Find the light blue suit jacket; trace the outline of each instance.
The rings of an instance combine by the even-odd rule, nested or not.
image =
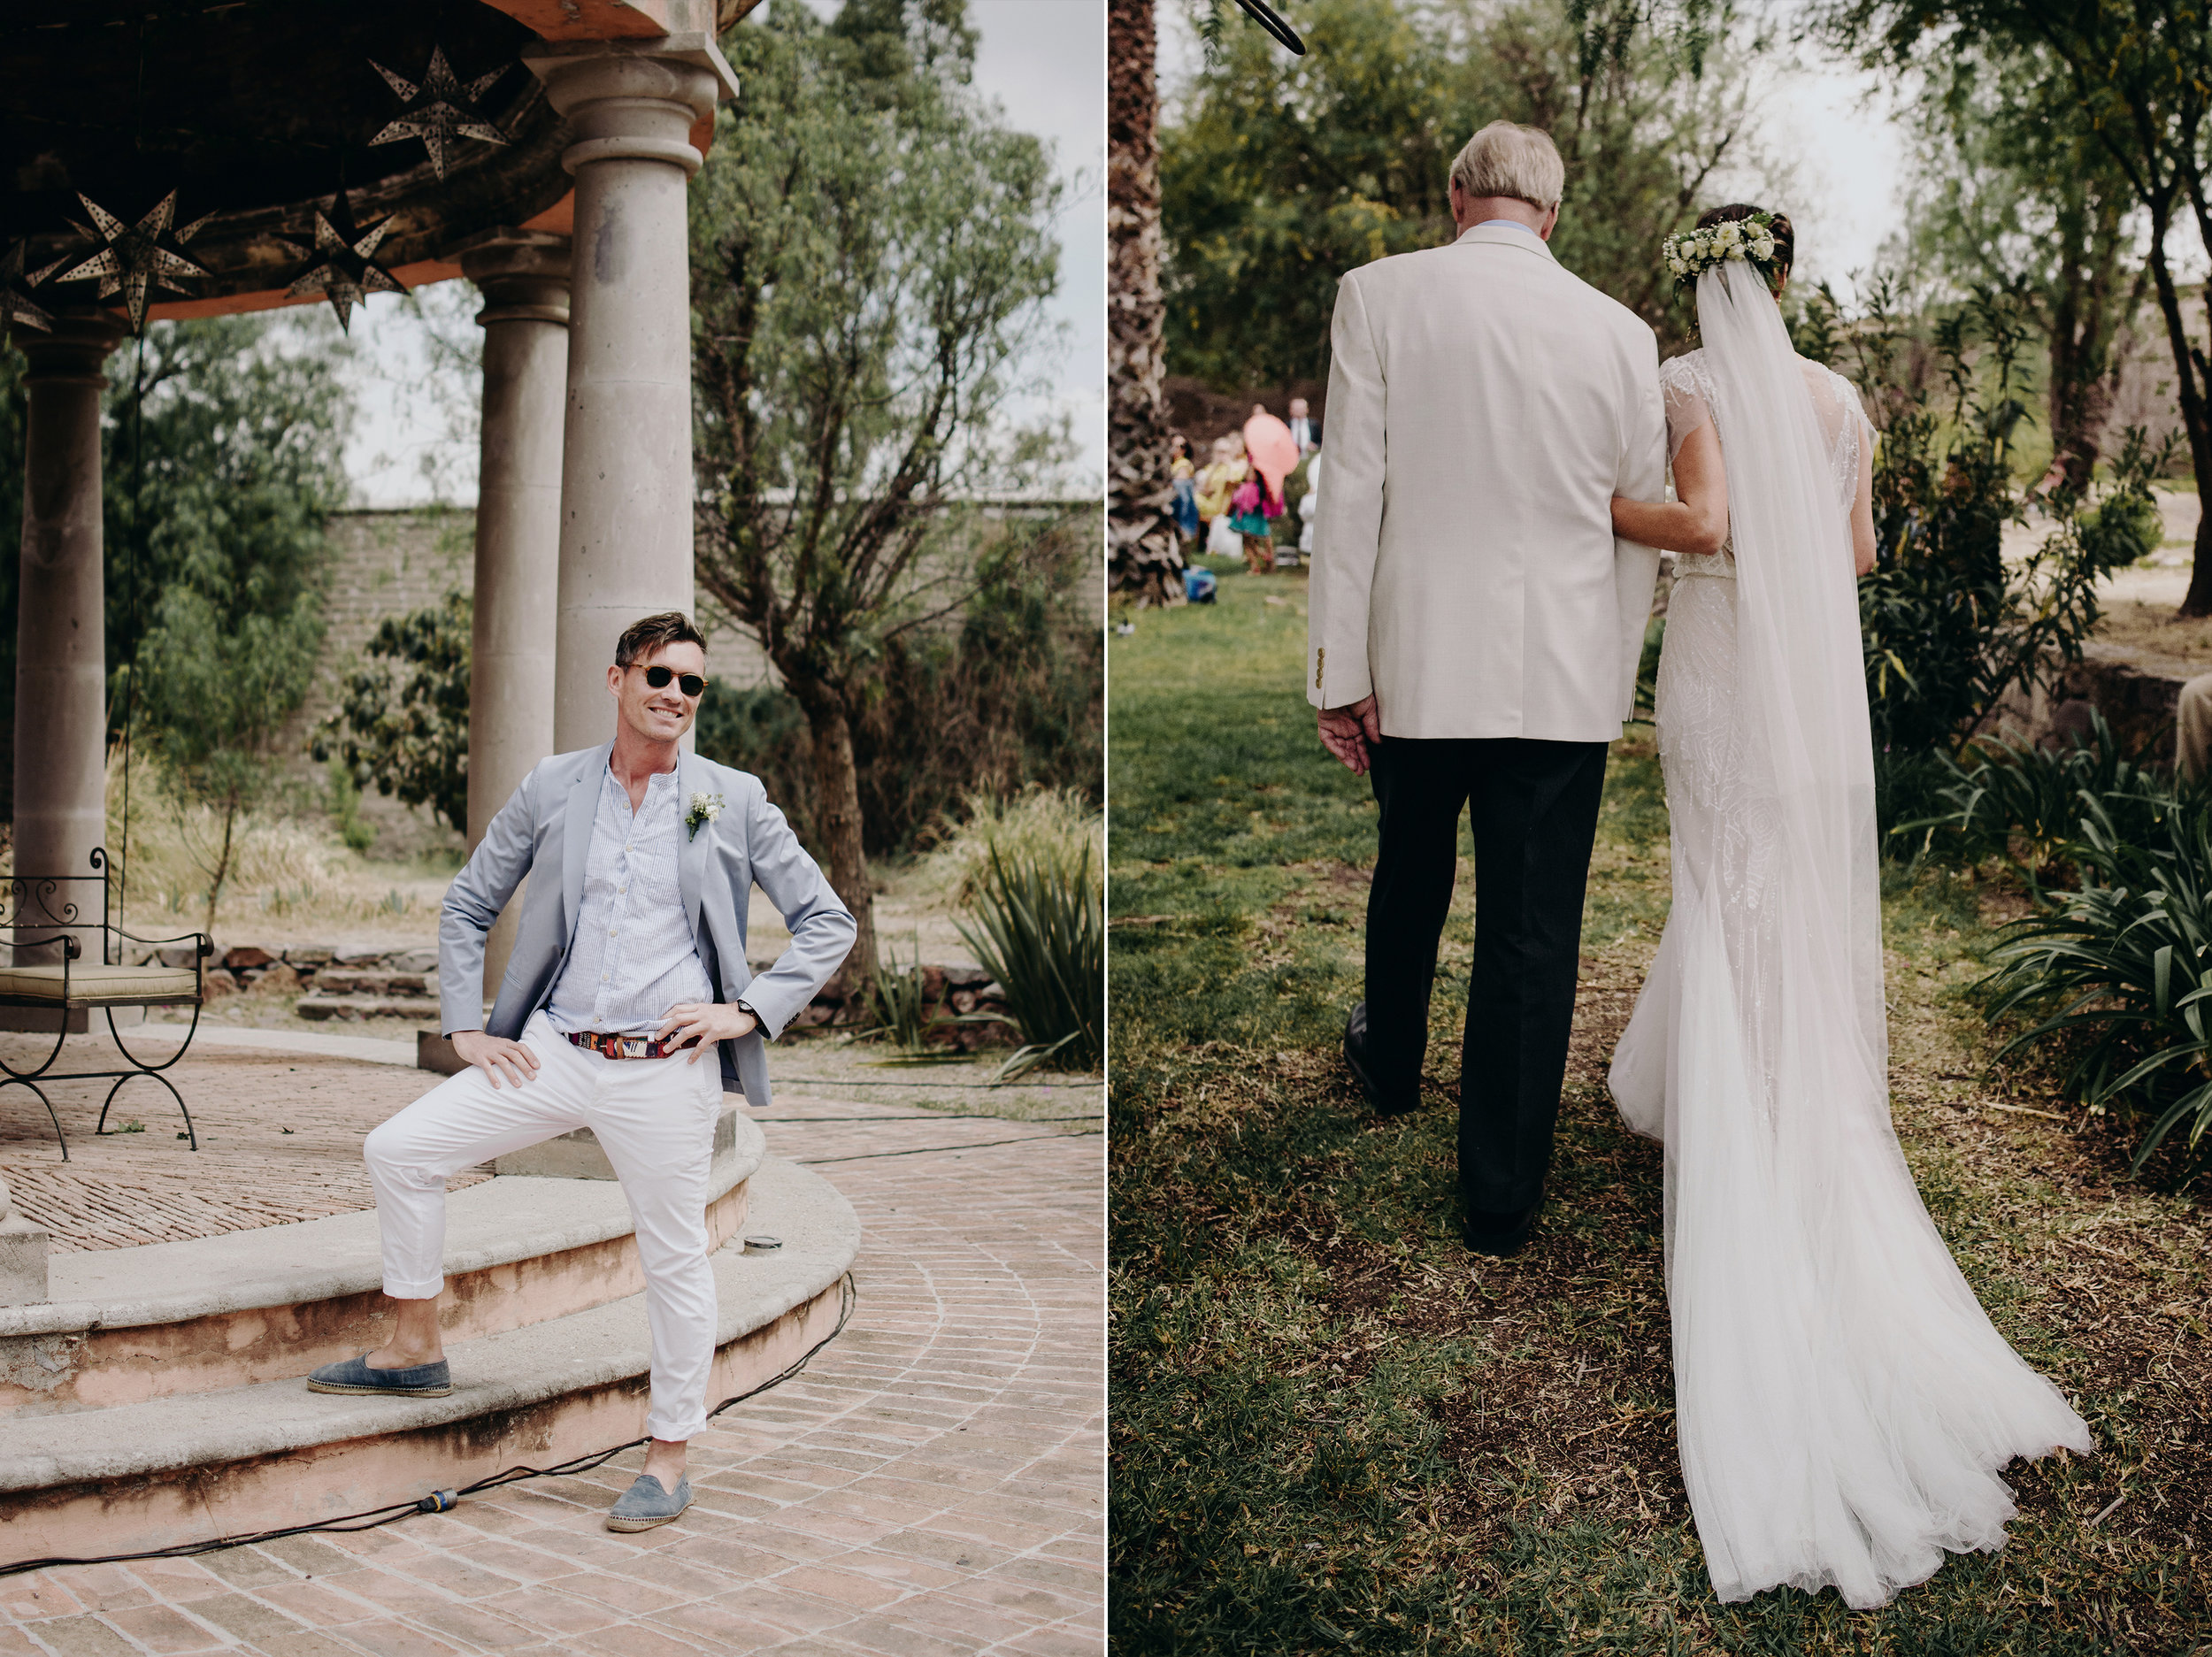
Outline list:
[[[686,752],[678,760],[679,810],[687,813],[695,794],[720,794],[721,813],[680,842],[679,886],[698,951],[722,1003],[744,999],[760,1020],[758,1032],[719,1045],[724,1085],[759,1107],[771,1101],[764,1040],[779,1035],[846,958],[857,932],[854,919],[754,776]],[[575,939],[595,813],[611,755],[611,744],[541,761],[495,817],[477,849],[449,889],[439,924],[442,1020],[445,1032],[478,1028],[507,1039],[518,1039],[529,1016],[547,1004]],[[519,919],[516,944],[490,1016],[482,1015],[486,936],[523,878],[535,871]],[[749,892],[757,883],[785,917],[792,944],[769,970],[754,978],[745,954]]]

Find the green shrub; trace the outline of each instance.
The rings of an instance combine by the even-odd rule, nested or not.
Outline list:
[[[437,605],[383,620],[365,648],[365,657],[346,678],[341,708],[316,728],[311,748],[319,763],[337,756],[350,772],[357,789],[374,783],[380,793],[411,807],[428,806],[458,833],[467,833],[467,768],[472,651],[472,600],[468,593],[453,590]]]
[[[2155,836],[2159,824],[2174,809],[2203,799],[2203,790],[2147,763],[2146,756],[2127,748],[2100,714],[2092,711],[2089,733],[2053,748],[1979,738],[1960,759],[1940,752],[1922,758],[1924,809],[1889,832],[1901,840],[1924,832],[1924,847],[1957,863],[1972,863],[1994,856],[2010,863],[2034,889],[2064,876],[2066,855],[2083,836],[2085,817],[2093,808],[2124,840]]]
[[[2013,481],[2019,427],[2026,415],[2031,368],[2022,360],[2028,329],[2014,296],[1984,288],[1932,326],[1936,383],[1923,383],[1921,342],[1893,312],[1891,288],[1875,283],[1863,315],[1845,327],[1824,290],[1809,295],[1798,334],[1824,355],[1849,347],[1848,368],[1874,406],[1882,431],[1872,476],[1877,566],[1860,584],[1861,618],[1873,738],[1878,753],[1955,750],[2010,691],[2043,682],[2074,659],[2101,617],[2098,582],[2155,547],[2159,533],[2150,483],[2166,464],[2170,445],[2154,449],[2133,428],[2110,459],[2111,479],[2094,510],[2085,495],[2063,486],[2039,501],[2055,527],[2029,555],[2008,560],[2001,544],[2006,525],[2023,521],[2030,500]]]
[[[1002,1068],[1003,1077],[1033,1065],[1086,1071],[1097,1069],[1102,1060],[1104,984],[1104,924],[1102,898],[1087,851],[1075,856],[1004,855],[992,848],[974,906],[975,925],[958,922],[959,933],[1004,990],[1008,1013],[1025,1044]]]
[[[876,1021],[876,1033],[886,1034],[901,1051],[915,1055],[924,1051],[932,1023],[926,1016],[926,992],[917,940],[915,960],[902,967],[898,964],[895,953],[887,947],[876,967],[870,988],[872,1013]]]
[[[2070,1064],[2062,1084],[2067,1093],[2092,1109],[2116,1109],[2153,1116],[2133,1161],[2139,1171],[2171,1131],[2186,1121],[2193,1149],[2212,1126],[2212,1035],[2206,1022],[2212,996],[2212,817],[2199,802],[2155,805],[2139,795],[2083,794],[2076,838],[2063,850],[2082,875],[2080,890],[2054,895],[2048,910],[2008,925],[1993,957],[1998,968],[1983,984],[1992,1021],[2022,1012],[2036,1021],[2006,1044],[2000,1055],[2051,1044]],[[2124,833],[2118,820],[2130,815],[2145,818],[2149,832]]]

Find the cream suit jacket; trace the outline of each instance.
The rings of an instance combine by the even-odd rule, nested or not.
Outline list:
[[[1656,551],[1613,537],[1610,498],[1663,499],[1666,433],[1655,333],[1644,322],[1563,268],[1539,237],[1512,226],[1470,228],[1452,245],[1381,259],[1342,278],[1333,322],[1325,464],[1310,591],[1307,700],[1318,708],[1342,708],[1374,693],[1384,734],[1408,739],[1509,738],[1601,742],[1617,738],[1633,707],[1635,675],[1659,568]]]

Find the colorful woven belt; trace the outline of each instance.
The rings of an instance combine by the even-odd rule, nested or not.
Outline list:
[[[669,1056],[687,1050],[688,1043],[632,1035],[605,1034],[589,1032],[565,1032],[566,1039],[577,1047],[599,1053],[611,1059],[653,1059]]]

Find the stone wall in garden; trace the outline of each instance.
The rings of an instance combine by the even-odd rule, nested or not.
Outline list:
[[[298,997],[294,1012],[312,1022],[406,1021],[435,1024],[439,1016],[438,950],[434,947],[348,950],[318,943],[231,946],[210,963],[205,980],[210,1001],[244,992]],[[1005,1012],[1005,992],[982,968],[957,963],[923,965],[925,1018],[933,1021],[981,1016],[988,1023],[945,1024],[935,1038],[939,1044],[965,1051],[1013,1040],[1012,1028],[993,1017]],[[867,998],[825,990],[793,1022],[792,1030],[864,1022]],[[132,965],[160,960],[168,964],[190,965],[190,945],[139,952]]]

